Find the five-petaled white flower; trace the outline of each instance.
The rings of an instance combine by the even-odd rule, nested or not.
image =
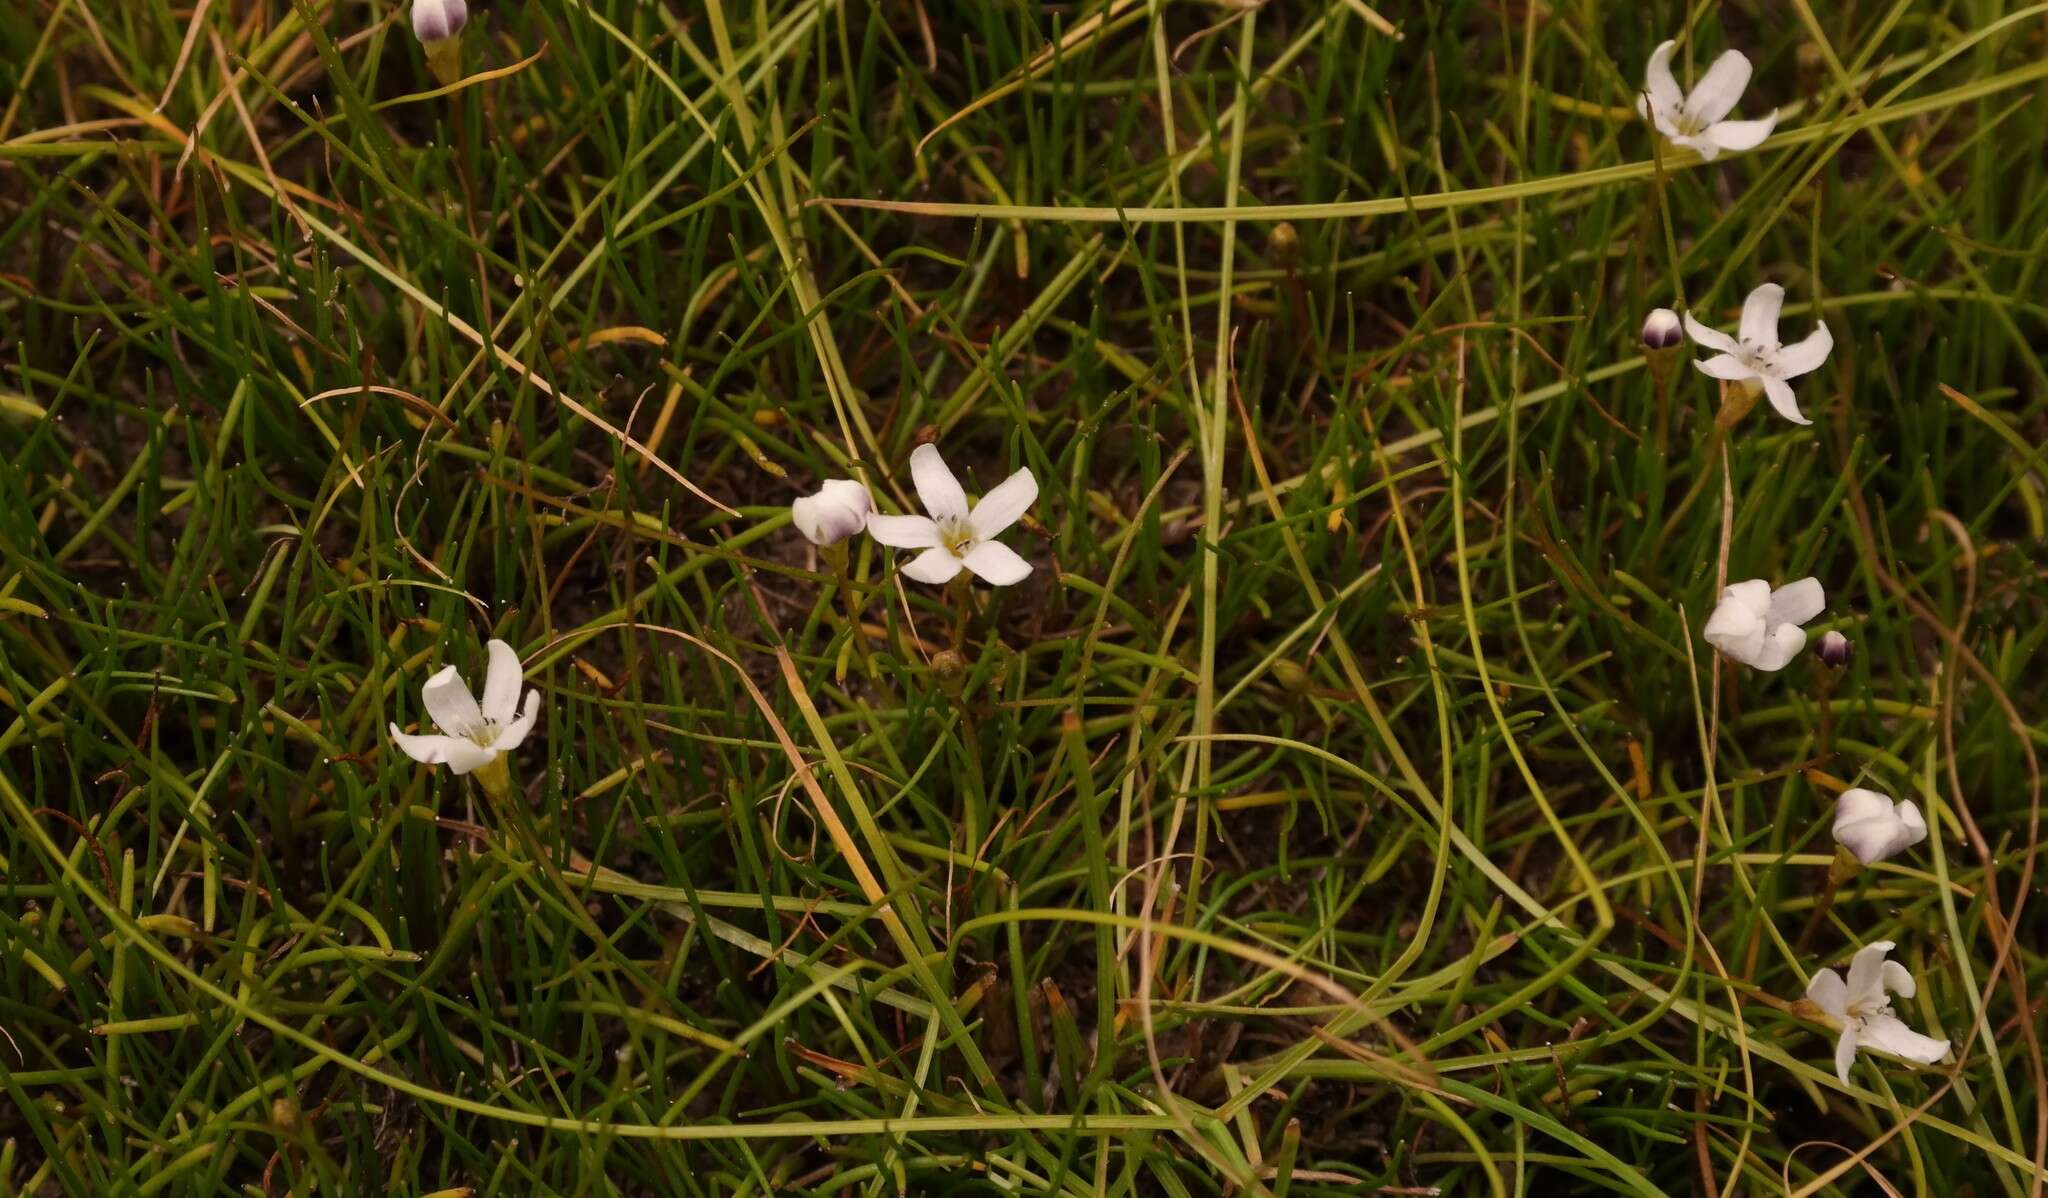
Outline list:
[[[873,508],[872,498],[866,487],[856,481],[842,479],[823,482],[817,494],[799,498],[791,504],[792,522],[809,541],[818,546],[836,545],[864,530]]]
[[[1651,120],[1659,132],[1674,144],[1694,150],[1703,159],[1712,160],[1722,151],[1746,151],[1760,144],[1771,133],[1778,115],[1775,110],[1766,118],[1744,121],[1724,120],[1738,102],[1753,72],[1748,59],[1738,51],[1726,51],[1713,63],[1688,96],[1679,87],[1670,66],[1677,42],[1668,40],[1656,48],[1647,64],[1644,95],[1638,97],[1638,113]]]
[[[416,37],[425,45],[445,40],[458,35],[466,23],[468,15],[466,0],[412,0],[411,19]]]
[[[517,654],[507,643],[493,638],[488,644],[489,661],[481,703],[471,692],[451,664],[433,675],[422,687],[422,702],[442,735],[406,734],[393,722],[388,731],[403,753],[424,764],[447,764],[456,775],[463,775],[495,761],[500,755],[516,748],[526,739],[538,716],[538,689],[528,691],[523,714],[517,710],[523,668]]]
[[[1895,945],[1889,941],[1876,941],[1856,952],[1849,966],[1847,980],[1831,968],[1818,970],[1809,982],[1805,997],[1841,1024],[1835,1056],[1836,1073],[1845,1086],[1849,1083],[1849,1071],[1858,1047],[1871,1048],[1918,1063],[1932,1064],[1945,1057],[1951,1044],[1910,1030],[1891,1012],[1888,990],[1910,1000],[1916,992],[1916,983],[1905,967],[1884,957]]]
[[[994,586],[1018,583],[1030,573],[1030,563],[994,538],[1017,521],[1038,495],[1038,486],[1029,468],[1019,469],[970,508],[963,489],[934,446],[925,443],[913,451],[910,461],[914,485],[929,517],[871,515],[866,529],[875,540],[892,547],[924,550],[902,568],[905,575],[921,583],[942,584],[954,578],[964,568]]]
[[[1754,579],[1726,586],[1702,633],[1705,639],[1728,657],[1766,672],[1782,669],[1805,647],[1806,633],[1800,626],[1825,610],[1824,589],[1816,578],[1808,577],[1773,590],[1766,580]]]
[[[1693,362],[1700,371],[1718,379],[1737,382],[1763,390],[1773,407],[1787,419],[1802,425],[1812,423],[1800,411],[1788,380],[1816,369],[1825,362],[1834,344],[1832,333],[1823,321],[1809,336],[1789,346],[1779,342],[1778,321],[1784,298],[1783,287],[1768,282],[1756,288],[1744,302],[1737,338],[1732,338],[1695,320],[1689,312],[1684,317],[1685,328],[1693,341],[1716,352],[1716,356]]]
[[[1850,851],[1866,866],[1888,858],[1926,839],[1929,829],[1917,805],[1910,800],[1896,802],[1885,795],[1865,788],[1852,788],[1840,794],[1832,832],[1835,840]]]

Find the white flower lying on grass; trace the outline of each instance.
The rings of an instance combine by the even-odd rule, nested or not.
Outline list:
[[[1772,132],[1777,116],[1775,110],[1766,118],[1744,121],[1725,121],[1744,91],[1753,71],[1747,57],[1734,50],[1724,52],[1709,68],[1688,96],[1680,88],[1670,68],[1677,42],[1668,40],[1655,49],[1646,67],[1645,92],[1636,102],[1639,114],[1651,120],[1659,132],[1674,144],[1694,150],[1702,159],[1713,160],[1722,151],[1746,151],[1760,144]]]
[[[1021,518],[1039,491],[1030,469],[1022,468],[981,498],[970,510],[963,488],[933,445],[927,444],[914,449],[910,461],[914,484],[928,517],[870,515],[866,531],[883,545],[924,551],[902,567],[905,575],[921,583],[942,584],[951,580],[964,568],[992,585],[1002,586],[1017,583],[1029,574],[1032,566],[1013,550],[993,539]]]
[[[1698,322],[1688,312],[1684,318],[1686,330],[1695,342],[1717,352],[1715,357],[1694,361],[1697,368],[1710,376],[1762,390],[1776,410],[1787,419],[1803,425],[1812,423],[1800,411],[1788,380],[1812,371],[1824,363],[1833,346],[1833,336],[1825,323],[1818,323],[1813,333],[1788,347],[1779,341],[1778,320],[1784,297],[1783,287],[1768,282],[1755,289],[1744,302],[1737,340]]]
[[[835,545],[861,532],[866,526],[873,509],[872,498],[865,486],[853,480],[829,480],[821,484],[818,494],[798,498],[791,504],[792,522],[810,542],[821,547]]]
[[[417,38],[422,44],[431,44],[457,36],[466,23],[468,15],[466,0],[413,0],[411,12],[412,25]]]
[[[1765,580],[1753,579],[1726,587],[1703,631],[1703,637],[1725,655],[1748,666],[1769,672],[1780,670],[1803,650],[1807,635],[1801,625],[1817,616],[1825,607],[1824,590],[1816,578],[1808,577],[1773,590]]]
[[[1838,1077],[1846,1086],[1857,1048],[1875,1049],[1917,1063],[1932,1064],[1945,1057],[1951,1044],[1910,1030],[1891,1011],[1888,990],[1908,999],[1916,993],[1916,982],[1904,966],[1884,959],[1895,944],[1889,941],[1876,941],[1856,952],[1849,966],[1847,980],[1831,968],[1818,970],[1807,985],[1806,998],[1842,1025],[1834,1058]]]
[[[393,722],[388,730],[400,749],[410,757],[423,764],[447,764],[458,777],[497,761],[500,755],[518,747],[526,739],[538,716],[538,689],[528,690],[524,713],[516,711],[523,672],[517,653],[501,639],[488,642],[489,661],[481,703],[471,692],[451,664],[433,675],[422,688],[423,705],[442,735],[406,734]]]
[[[1926,839],[1929,829],[1916,804],[1909,800],[1896,803],[1886,795],[1865,788],[1852,788],[1839,795],[1836,815],[1832,828],[1834,839],[1866,866],[1888,858]]]

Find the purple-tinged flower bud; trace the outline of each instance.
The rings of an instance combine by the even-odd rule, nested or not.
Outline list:
[[[1645,350],[1663,350],[1675,347],[1683,340],[1683,332],[1679,316],[1673,310],[1666,308],[1656,308],[1649,313],[1642,327],[1641,340]]]
[[[459,35],[467,20],[468,14],[466,0],[413,0],[411,15],[414,32],[423,45],[439,42]]]
[[[1840,632],[1829,630],[1820,637],[1816,652],[1822,662],[1831,668],[1841,668],[1847,665],[1853,656],[1853,646],[1851,641]]]

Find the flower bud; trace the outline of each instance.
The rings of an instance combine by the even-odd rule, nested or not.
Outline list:
[[[1831,668],[1841,668],[1847,665],[1853,656],[1853,643],[1839,631],[1830,630],[1822,635],[1818,643],[1816,652],[1822,662]]]
[[[821,547],[835,545],[862,531],[873,508],[871,496],[864,486],[853,480],[829,480],[822,484],[818,494],[797,499],[791,506],[792,522],[809,541]]]
[[[1661,307],[1652,310],[1645,319],[1640,332],[1640,342],[1646,362],[1652,377],[1660,388],[1666,385],[1680,356],[1684,338],[1680,318],[1673,310]]]
[[[1268,255],[1273,264],[1282,269],[1291,269],[1299,259],[1300,239],[1298,232],[1291,222],[1283,221],[1276,224],[1268,233],[1267,244]]]
[[[1273,661],[1270,672],[1283,689],[1294,694],[1305,694],[1312,685],[1312,679],[1307,670],[1294,661],[1283,658]]]
[[[453,85],[461,79],[462,45],[460,35],[468,19],[467,0],[413,0],[411,16],[414,32],[424,49],[430,71],[438,82],[445,86]]]
[[[411,15],[414,32],[423,45],[430,45],[458,36],[466,23],[468,15],[466,0],[413,0]]]
[[[1641,332],[1641,342],[1646,350],[1664,350],[1676,347],[1684,339],[1679,316],[1673,310],[1661,307],[1651,310],[1644,322]]]
[[[964,657],[958,650],[946,649],[933,655],[929,662],[930,673],[940,690],[957,703],[961,697],[967,680],[968,666]]]

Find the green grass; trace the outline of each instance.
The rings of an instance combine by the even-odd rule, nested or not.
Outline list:
[[[1828,1194],[2041,1194],[2048,929],[2036,852],[2048,717],[2048,157],[2048,9],[1966,0],[1844,4],[1404,4],[1325,0],[1266,4],[557,0],[473,5],[465,87],[441,94],[390,0],[29,0],[0,12],[0,1192],[19,1194],[889,1195]],[[913,510],[906,456],[933,438],[976,493],[1028,465],[1043,492],[1011,542],[1036,572],[964,613],[865,540],[842,578],[789,527],[789,500],[857,470],[890,510]],[[1680,364],[1660,386],[1635,338],[1651,306],[1688,307],[1721,327],[1763,280],[1785,284],[1788,334],[1829,322],[1836,356],[1796,385],[1811,428],[1755,410],[1722,442],[1713,381]],[[512,766],[530,824],[390,744],[442,664],[479,678],[491,635],[520,649],[546,713]],[[1827,1028],[1791,1007],[1811,973],[1884,938],[1921,981],[1902,1018],[1956,1045],[1941,1067],[1860,1058],[1844,1090]],[[1732,45],[1757,66],[1738,116],[1784,115],[1764,147],[1708,164],[1655,147],[1632,105],[1651,48],[1689,28],[1680,78]],[[1857,656],[1836,674],[1808,655],[1774,676],[1721,665],[1697,635],[1722,580],[1812,573]],[[1853,783],[1920,802],[1930,840],[1824,897],[1833,795]]]

